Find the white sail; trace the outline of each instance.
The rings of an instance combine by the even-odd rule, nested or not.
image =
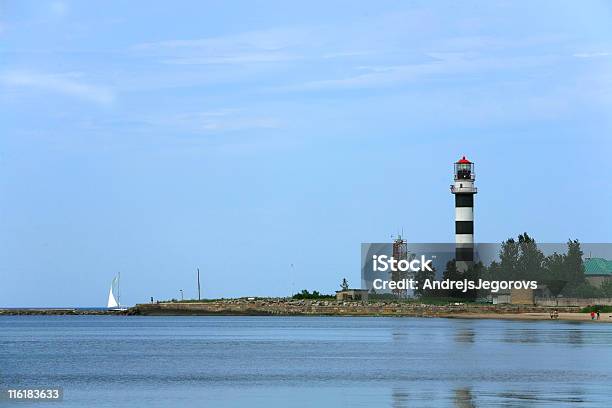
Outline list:
[[[114,308],[119,306],[119,304],[115,297],[114,292],[114,288],[116,284],[117,278],[115,277],[111,285],[108,298],[108,302],[107,307],[110,308]]]

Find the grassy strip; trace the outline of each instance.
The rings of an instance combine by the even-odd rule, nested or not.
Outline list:
[[[612,312],[612,306],[594,305],[593,306],[589,306],[585,307],[580,310],[581,313],[587,313],[594,312],[607,313]]]

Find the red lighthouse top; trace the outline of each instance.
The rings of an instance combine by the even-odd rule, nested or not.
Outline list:
[[[454,175],[455,185],[452,187],[461,189],[461,191],[457,190],[453,190],[453,194],[460,193],[464,193],[475,194],[476,192],[475,187],[471,186],[469,192],[466,189],[469,187],[464,185],[465,182],[469,182],[473,183],[475,179],[474,170],[475,165],[471,162],[464,156],[454,164]]]

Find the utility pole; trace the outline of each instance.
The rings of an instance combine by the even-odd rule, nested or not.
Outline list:
[[[198,300],[201,300],[200,282],[200,271],[198,266],[197,271],[197,277],[198,295]]]
[[[296,295],[295,288],[295,272],[294,265],[292,262],[291,267],[291,288],[290,299],[295,293]]]

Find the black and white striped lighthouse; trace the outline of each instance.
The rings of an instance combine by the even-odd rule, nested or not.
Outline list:
[[[474,214],[473,210],[474,204],[474,195],[478,192],[474,184],[475,180],[474,164],[464,156],[454,164],[454,184],[451,185],[451,192],[455,197],[455,240],[456,244],[455,253],[456,266],[458,271],[463,272],[467,270],[474,260]]]

